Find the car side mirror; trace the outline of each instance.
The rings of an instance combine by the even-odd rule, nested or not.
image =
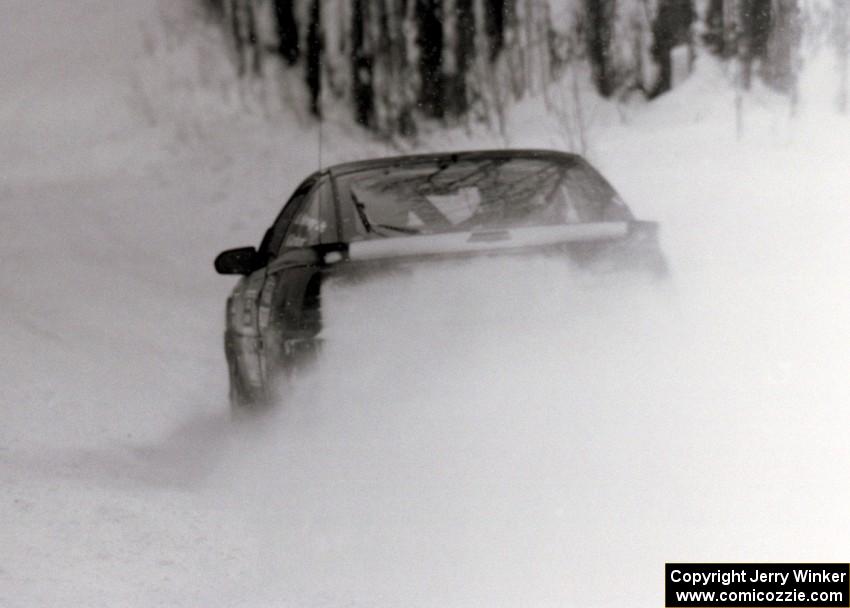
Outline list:
[[[227,250],[221,253],[216,258],[214,264],[216,271],[220,274],[235,274],[248,275],[262,266],[261,261],[257,251],[254,247],[244,247]]]

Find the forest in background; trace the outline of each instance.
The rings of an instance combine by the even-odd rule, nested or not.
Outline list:
[[[207,16],[221,25],[234,66],[234,76],[241,79],[268,79],[283,71],[300,73],[306,92],[306,106],[318,118],[329,103],[344,105],[357,123],[382,136],[414,136],[422,120],[436,120],[448,125],[474,120],[503,131],[506,107],[528,95],[539,95],[550,106],[550,84],[560,83],[559,111],[581,112],[578,79],[588,73],[596,92],[604,98],[626,99],[636,94],[650,101],[674,87],[679,73],[688,71],[699,53],[711,53],[730,65],[734,87],[743,92],[756,80],[788,96],[794,108],[806,37],[817,37],[835,50],[841,85],[835,96],[839,111],[847,110],[848,0],[201,0]]]

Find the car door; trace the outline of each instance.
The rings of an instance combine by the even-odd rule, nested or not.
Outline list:
[[[274,248],[267,266],[265,280],[259,303],[259,319],[267,365],[286,365],[301,354],[315,350],[315,339],[321,328],[320,305],[321,286],[323,267],[322,246],[338,241],[336,211],[329,177],[323,176],[316,182],[291,215],[281,233],[277,243],[273,237],[270,246]]]
[[[267,287],[270,262],[274,260],[273,253],[279,249],[291,221],[319,180],[315,174],[303,182],[288,200],[270,228],[266,232],[259,248],[258,255],[262,261],[262,266],[239,281],[227,302],[227,329],[225,335],[225,347],[232,377],[238,377],[245,390],[259,392],[265,390],[268,372],[266,363],[268,359],[264,337],[269,320],[268,307],[262,307],[263,294],[270,292]]]

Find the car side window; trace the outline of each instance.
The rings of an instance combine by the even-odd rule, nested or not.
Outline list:
[[[263,239],[260,249],[260,254],[269,259],[277,254],[289,225],[294,215],[300,208],[305,198],[313,188],[315,184],[315,178],[310,178],[299,186],[286,203],[272,226],[267,232]]]
[[[328,179],[324,179],[319,182],[308,195],[294,215],[286,230],[282,244],[282,249],[290,248],[309,247],[333,242],[337,240],[335,217],[332,188]]]

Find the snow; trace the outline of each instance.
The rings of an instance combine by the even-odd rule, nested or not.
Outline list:
[[[8,1],[0,39],[0,98],[0,229],[2,349],[0,451],[0,606],[431,606],[660,605],[664,561],[842,561],[850,542],[846,515],[850,363],[849,261],[850,121],[832,113],[828,59],[813,60],[795,119],[785,99],[760,89],[744,99],[744,132],[735,134],[734,94],[721,67],[702,57],[695,75],[652,105],[611,106],[587,98],[589,155],[642,219],[658,219],[674,278],[665,289],[625,277],[588,277],[556,259],[469,262],[428,268],[356,285],[332,284],[326,293],[327,345],[320,368],[289,387],[286,403],[265,416],[236,425],[229,417],[221,339],[224,300],[234,280],[213,275],[212,259],[221,248],[256,243],[286,195],[318,162],[317,129],[288,115],[269,118],[252,106],[245,117],[237,91],[191,93],[205,79],[191,68],[186,40],[144,46],[145,27],[154,41],[167,38],[156,26],[166,3]],[[567,134],[543,116],[541,100],[527,100],[513,112],[505,139],[462,131],[423,137],[422,149],[505,144],[563,147]],[[324,163],[383,154],[386,148],[335,120],[324,126]],[[206,57],[208,76],[217,74],[224,58]],[[208,105],[200,118],[186,111],[198,99]],[[152,102],[144,109],[133,98],[141,89]]]

